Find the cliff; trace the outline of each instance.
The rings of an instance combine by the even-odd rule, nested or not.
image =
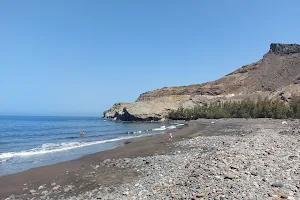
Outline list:
[[[296,44],[289,44],[271,43],[269,51],[265,54],[261,60],[251,64],[243,66],[222,78],[215,81],[205,83],[186,86],[174,87],[166,87],[141,94],[135,102],[131,103],[117,103],[110,109],[104,112],[104,117],[119,120],[126,121],[161,120],[170,110],[179,108],[181,106],[185,108],[208,103],[215,101],[240,100],[246,98],[256,98],[259,96],[273,98],[279,98],[284,101],[288,101],[292,93],[300,92],[300,45]]]

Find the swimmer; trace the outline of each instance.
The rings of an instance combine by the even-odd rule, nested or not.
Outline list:
[[[80,136],[84,136],[84,131],[81,131],[80,134]]]

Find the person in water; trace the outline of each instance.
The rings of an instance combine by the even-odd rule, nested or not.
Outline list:
[[[84,136],[84,131],[81,131],[80,134],[80,136]]]

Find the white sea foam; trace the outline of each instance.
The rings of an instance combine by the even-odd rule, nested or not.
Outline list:
[[[174,125],[170,125],[172,126],[168,126],[167,129],[174,129],[178,128]]]
[[[89,142],[74,142],[54,143],[47,143],[35,148],[27,150],[16,152],[12,152],[0,153],[0,163],[6,162],[7,160],[12,158],[15,157],[24,157],[38,155],[58,152],[65,151],[77,148],[83,147],[110,142],[118,141],[142,136],[144,135],[136,135],[134,136],[128,136],[122,137],[106,140],[95,141]],[[167,126],[164,125],[158,128],[151,129],[153,130],[151,131],[163,131],[169,129],[175,129],[179,126],[184,126],[184,124],[182,124],[174,123],[173,125]],[[139,134],[143,132],[141,131],[137,131],[135,132],[127,132],[133,134]]]
[[[184,126],[186,124],[182,124],[175,123],[173,124],[177,127],[178,126]]]
[[[183,126],[186,124],[181,124],[175,123],[169,126],[166,126],[164,125],[159,128],[155,128],[151,130],[155,131],[162,131],[168,129],[175,129],[179,126]]]
[[[77,148],[83,147],[110,142],[118,141],[133,138],[143,136],[141,135],[139,136],[132,136],[122,137],[106,140],[97,141],[89,142],[74,142],[54,143],[47,143],[40,146],[36,148],[31,149],[18,152],[12,152],[0,153],[0,163],[4,162],[8,159],[15,157],[24,157],[38,155],[58,152],[65,151]]]
[[[126,132],[129,134],[135,134],[142,133],[142,131],[137,131],[133,132]]]
[[[155,131],[159,131],[166,130],[166,126],[161,126],[160,128],[155,128],[151,130]]]

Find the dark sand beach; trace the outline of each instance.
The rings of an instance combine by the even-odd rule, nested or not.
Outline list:
[[[60,163],[52,165],[35,168],[22,172],[0,177],[0,199],[6,198],[12,194],[17,195],[27,193],[29,197],[31,188],[37,188],[42,185],[46,185],[48,189],[53,182],[60,186],[73,184],[77,186],[84,185],[86,186],[76,192],[72,191],[70,195],[76,194],[96,188],[99,185],[110,185],[119,184],[123,182],[129,182],[138,175],[137,174],[128,170],[120,170],[113,167],[108,169],[105,167],[101,166],[97,169],[97,173],[101,174],[100,178],[94,181],[93,177],[83,177],[90,172],[95,171],[92,166],[96,166],[98,162],[102,162],[107,159],[129,158],[149,156],[159,154],[164,154],[169,152],[172,145],[168,140],[168,133],[162,133],[162,134],[138,138],[134,140],[130,140],[122,144],[118,148],[97,153],[85,156],[79,159]],[[199,129],[199,126],[193,127],[194,126],[189,126],[190,122],[185,122],[186,126],[181,129],[172,131],[173,135],[173,142],[180,140],[193,134]]]
[[[255,120],[237,119],[223,120],[217,120],[215,124],[210,123],[215,120],[200,120],[185,122],[188,125],[183,128],[176,130],[172,130],[173,138],[173,142],[168,142],[168,133],[139,138],[134,140],[128,141],[117,148],[85,156],[79,159],[47,166],[35,168],[19,173],[0,177],[0,199],[4,199],[10,196],[10,199],[29,199],[33,198],[50,199],[61,199],[71,197],[75,197],[82,194],[86,194],[99,188],[104,188],[108,194],[117,194],[117,188],[125,184],[130,184],[144,177],[144,173],[136,167],[131,166],[131,162],[137,159],[142,159],[147,164],[147,158],[156,157],[160,155],[166,155],[175,156],[183,152],[189,153],[186,155],[192,155],[193,149],[193,145],[186,147],[177,144],[191,141],[194,142],[195,138],[203,142],[207,139],[212,138],[218,141],[225,141],[222,137],[229,137],[229,141],[249,135],[254,134],[263,128],[273,131],[287,130],[291,125],[299,122],[288,121],[288,125],[282,125],[280,120],[259,119]],[[203,152],[211,151],[209,145],[200,149],[207,149]],[[117,197],[110,198],[105,196],[98,199],[113,199]],[[90,193],[90,199],[97,199],[97,198]],[[85,199],[88,197],[78,197],[78,199]],[[167,196],[166,199],[172,199],[173,197]],[[118,199],[128,199],[122,196]],[[216,142],[211,142],[212,146]],[[127,165],[132,167],[125,167]],[[178,165],[180,165],[180,159]]]

